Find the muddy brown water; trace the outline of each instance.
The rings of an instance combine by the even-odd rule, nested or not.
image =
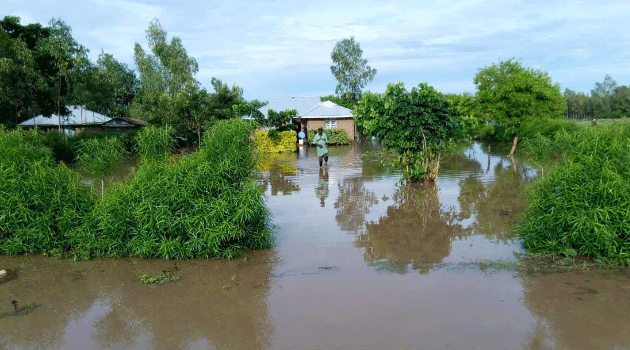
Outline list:
[[[522,251],[518,242],[510,238],[513,225],[524,211],[523,187],[537,172],[522,162],[513,165],[509,159],[498,154],[489,154],[477,143],[444,162],[436,185],[401,185],[399,174],[365,153],[376,148],[371,144],[357,146],[332,148],[329,166],[320,172],[314,149],[303,149],[299,153],[263,162],[260,184],[264,188],[277,230],[274,250],[250,252],[233,261],[175,261],[128,259],[79,262],[42,257],[0,257],[0,269],[7,269],[7,276],[0,278],[0,349],[630,349],[630,274],[623,270],[520,271],[492,267],[516,262],[515,254]],[[137,277],[143,274],[155,274],[166,270],[182,277],[178,282],[157,286],[139,284]]]

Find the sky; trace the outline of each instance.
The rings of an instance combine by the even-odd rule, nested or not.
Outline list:
[[[136,42],[148,50],[145,30],[153,19],[158,19],[169,37],[178,36],[190,56],[198,61],[199,71],[196,77],[205,87],[211,89],[211,77],[243,87],[245,99],[265,101],[275,96],[317,96],[334,94],[337,83],[330,70],[332,49],[338,41],[353,36],[360,44],[369,65],[378,70],[374,80],[363,89],[382,93],[388,83],[403,82],[408,89],[425,82],[444,93],[475,93],[474,78],[479,69],[512,58],[519,60],[522,65],[548,72],[555,83],[559,83],[563,92],[566,88],[587,93],[608,74],[620,85],[630,85],[630,1],[526,0],[485,1],[481,0],[310,1],[134,0],[0,0],[0,16],[19,16],[23,25],[30,23],[48,24],[52,18],[59,18],[72,28],[73,37],[88,49],[93,62],[103,50],[134,69],[133,48]]]

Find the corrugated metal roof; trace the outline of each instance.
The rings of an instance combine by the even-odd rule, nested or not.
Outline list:
[[[67,106],[71,113],[67,116],[61,116],[61,124],[59,118],[55,113],[50,117],[45,117],[42,115],[32,118],[19,124],[21,126],[56,126],[60,124],[66,126],[98,124],[104,123],[112,119],[112,118],[106,116],[95,112],[90,111],[80,106]]]
[[[271,109],[277,112],[294,109],[298,111],[297,118],[303,115],[308,111],[312,109],[318,105],[321,101],[320,96],[307,96],[303,97],[273,97],[269,99],[269,103],[265,106],[258,109],[261,113],[267,117],[267,111]]]
[[[344,117],[352,117],[352,110],[338,105],[330,101],[327,101],[319,103],[313,108],[305,113],[302,117],[306,119],[316,118],[320,118],[337,117],[335,118]]]

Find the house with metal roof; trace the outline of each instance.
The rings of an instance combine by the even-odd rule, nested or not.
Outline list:
[[[301,121],[302,127],[308,130],[313,129],[317,129],[321,127],[325,129],[336,128],[344,129],[347,133],[351,140],[355,140],[355,125],[352,110],[338,105],[330,101],[319,102],[319,103],[311,109],[305,112],[301,117]]]
[[[59,116],[54,114],[49,117],[47,117],[40,115],[23,122],[18,125],[26,128],[33,127],[37,127],[46,130],[60,128],[69,136],[71,136],[88,128],[100,127],[103,123],[109,122],[112,118],[86,109],[81,106],[68,106],[70,114],[66,116]]]
[[[272,97],[267,105],[258,109],[263,115],[267,116],[268,110],[271,109],[277,112],[294,109],[298,112],[294,120],[299,121],[302,127],[308,130],[321,128],[340,128],[345,129],[351,139],[355,139],[355,127],[353,115],[350,109],[340,106],[330,101],[321,102],[320,96],[308,96],[306,97]]]

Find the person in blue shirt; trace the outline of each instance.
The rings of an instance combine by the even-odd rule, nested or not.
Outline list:
[[[328,150],[326,146],[327,144],[327,137],[325,133],[323,133],[323,128],[318,128],[318,132],[315,136],[313,140],[313,144],[317,146],[317,153],[319,160],[319,164],[321,168],[324,160],[327,166],[328,158]]]
[[[308,145],[307,138],[307,132],[305,127],[303,130],[302,130],[298,133],[299,145],[304,145],[302,144]]]

